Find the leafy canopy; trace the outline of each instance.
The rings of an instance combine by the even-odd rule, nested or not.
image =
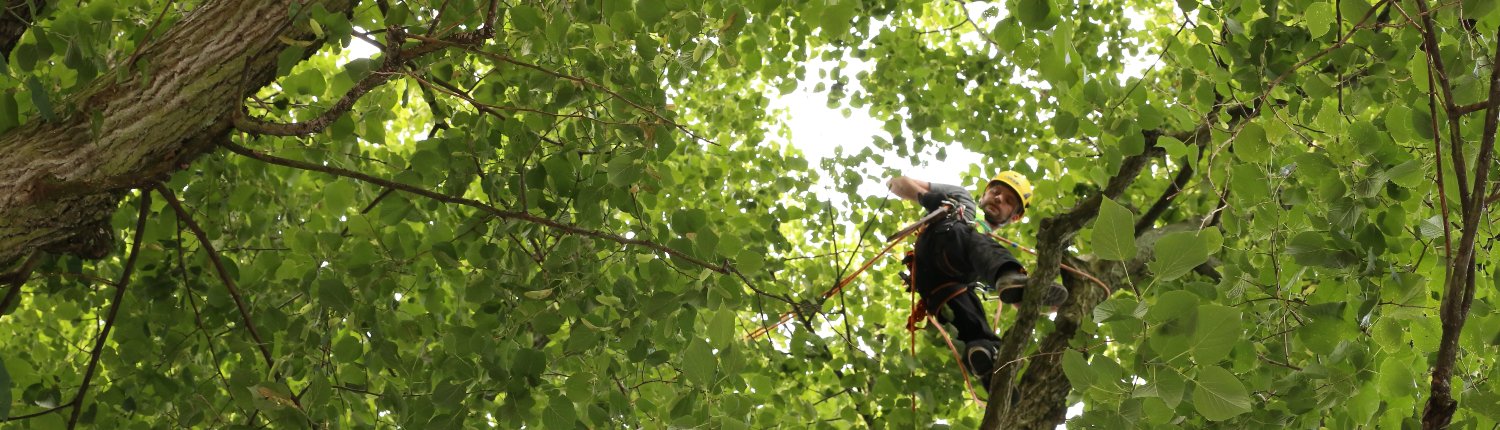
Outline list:
[[[1485,131],[1476,115],[1454,122],[1427,102],[1437,83],[1411,3],[1346,1],[1009,2],[615,0],[497,4],[497,37],[476,48],[448,47],[381,72],[385,56],[344,61],[354,38],[389,44],[385,32],[432,38],[480,28],[490,18],[487,1],[368,1],[341,12],[310,5],[287,24],[317,33],[318,41],[285,40],[276,83],[246,101],[248,115],[273,123],[311,122],[372,73],[394,73],[323,130],[290,136],[235,132],[232,143],[256,151],[204,155],[165,183],[186,209],[179,213],[162,193],[131,195],[113,218],[117,251],[101,261],[46,256],[4,320],[0,418],[65,409],[7,424],[25,428],[63,427],[109,308],[119,306],[78,422],[92,427],[579,428],[899,427],[943,421],[955,428],[977,428],[982,409],[967,398],[951,354],[934,330],[918,331],[915,352],[900,321],[910,306],[888,257],[826,302],[819,295],[879,251],[878,238],[917,218],[914,206],[856,194],[858,185],[900,173],[876,168],[888,154],[920,160],[955,144],[984,155],[967,172],[978,179],[1004,166],[1031,176],[1038,197],[1025,222],[1004,234],[1032,247],[1041,222],[1100,192],[1131,155],[1159,157],[1070,244],[1115,294],[1100,304],[1038,323],[1037,338],[1077,323],[1067,349],[1026,351],[1033,370],[1060,366],[1073,390],[1049,408],[1082,402],[1086,411],[1069,425],[1091,426],[1400,427],[1420,416],[1441,331],[1436,308],[1444,290],[1443,205],[1459,206],[1453,157],[1473,161]],[[96,0],[48,5],[5,64],[0,129],[51,119],[59,103],[88,82],[111,73],[151,73],[150,64],[122,64],[153,27],[170,28],[200,3]],[[814,80],[826,83],[830,106],[866,109],[885,124],[874,148],[811,166],[795,147],[773,143],[769,99]],[[1475,0],[1431,5],[1448,104],[1464,106],[1484,101],[1499,16],[1492,2]],[[1482,267],[1451,390],[1462,402],[1454,421],[1483,428],[1500,419],[1500,396],[1488,377],[1496,370],[1491,273]],[[790,309],[787,300],[822,305],[755,341],[744,337]],[[1128,56],[1160,56],[1140,77],[1120,78]],[[827,177],[848,203],[819,201],[808,188]],[[123,301],[112,300],[132,253],[138,253]],[[838,64],[814,78],[804,64],[814,58]],[[1127,26],[1126,9],[1143,12],[1145,31]],[[1467,143],[1434,148],[1430,139],[1452,135]],[[851,76],[843,73],[852,61],[872,66]],[[314,41],[323,45],[310,59],[298,53]]]

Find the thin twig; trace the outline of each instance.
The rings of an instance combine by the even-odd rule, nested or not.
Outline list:
[[[626,245],[640,246],[654,250],[720,274],[730,274],[724,266],[707,262],[660,244],[648,240],[627,238],[612,233],[583,229],[526,213],[505,211],[475,200],[443,194],[418,187],[379,178],[355,171],[317,164],[271,156],[249,149],[229,141],[222,141],[220,145],[240,155],[273,164],[305,170],[316,171],[349,178],[403,191],[446,203],[456,204],[475,208],[502,219],[515,219],[541,225],[567,233],[603,239]]]
[[[73,410],[67,426],[69,430],[74,429],[80,416],[84,399],[89,388],[97,368],[100,357],[116,319],[130,281],[143,239],[147,218],[150,213],[151,201],[150,192],[146,190],[141,190],[140,197],[140,207],[134,240],[131,246],[131,251],[125,263],[121,277],[116,286],[116,291],[105,319],[104,325],[99,333],[82,381],[77,393],[72,401]]]
[[[142,41],[137,45],[123,66],[127,68],[134,67],[134,63],[142,47],[146,45],[152,35],[161,23],[167,11],[170,10],[176,0],[168,0],[167,5],[158,16],[148,31],[143,37]]]

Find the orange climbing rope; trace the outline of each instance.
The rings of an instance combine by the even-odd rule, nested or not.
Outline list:
[[[1086,278],[1094,282],[1106,291],[1106,297],[1111,296],[1113,292],[1108,286],[1098,279],[1079,270],[1064,264],[1059,264],[1062,268],[1075,274]],[[992,238],[1033,255],[1037,255],[1036,251],[1023,247],[992,232],[986,232]],[[1000,314],[997,310],[997,316]]]
[[[946,331],[931,315],[927,315],[927,320],[931,325],[937,328],[944,338],[948,346],[953,353],[972,399],[977,404],[982,408],[986,407],[986,404],[978,398],[973,388],[960,355]]]
[[[895,246],[933,220],[946,215],[948,209],[944,207],[930,213],[918,222],[903,229],[888,240],[888,244],[880,253],[868,260],[858,269],[842,280],[833,288],[822,294],[821,298],[826,299],[839,292],[855,278],[872,265],[880,258],[886,254]],[[766,334],[790,320],[791,316],[799,310],[795,310],[783,313],[777,322],[769,326],[764,326],[753,331],[744,339],[753,340]]]

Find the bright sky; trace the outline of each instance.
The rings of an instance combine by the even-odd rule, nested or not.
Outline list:
[[[912,166],[908,158],[896,156],[894,151],[881,151],[873,146],[875,135],[889,140],[891,136],[882,129],[883,123],[869,116],[867,109],[852,109],[847,119],[840,110],[827,107],[827,92],[813,93],[818,80],[809,79],[792,92],[778,98],[773,94],[769,109],[786,109],[789,117],[785,122],[790,129],[792,146],[801,150],[812,166],[819,166],[822,159],[832,157],[837,147],[842,149],[844,154],[855,154],[867,148],[885,156],[886,167],[900,170],[905,175],[925,181],[961,185],[971,165],[981,161],[983,157],[958,145],[946,147],[947,157],[942,162],[931,156],[937,149],[929,148],[921,165]],[[1127,67],[1121,78],[1138,77],[1157,60],[1157,56],[1143,53],[1126,61]],[[1007,16],[1003,9],[998,16],[985,20],[978,18],[992,3],[969,2],[970,15],[986,29]],[[834,186],[830,175],[823,174],[819,184],[821,198],[841,202],[847,201],[841,194],[828,191]],[[872,71],[873,63],[846,57],[847,64],[842,73],[851,76],[861,71]],[[857,191],[866,196],[884,196],[887,192],[881,182],[865,181]],[[807,64],[807,77],[818,76],[818,70],[831,70],[837,62],[812,61]],[[1131,30],[1145,30],[1144,16],[1133,10],[1127,10]],[[987,175],[997,174],[1004,166],[980,166],[979,170]],[[862,89],[857,81],[851,78],[844,92],[851,94]],[[985,43],[976,35],[969,32],[962,40],[978,45]],[[1024,85],[1046,88],[1046,83]],[[778,136],[777,141],[786,141]]]

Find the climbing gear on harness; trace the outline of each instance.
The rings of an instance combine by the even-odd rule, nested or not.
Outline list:
[[[1025,176],[1017,172],[1008,170],[1008,171],[1001,172],[991,179],[990,184],[998,181],[1007,185],[1016,192],[1021,199],[1021,209],[1020,213],[1024,213],[1029,207],[1033,196],[1033,189],[1031,184]]]

